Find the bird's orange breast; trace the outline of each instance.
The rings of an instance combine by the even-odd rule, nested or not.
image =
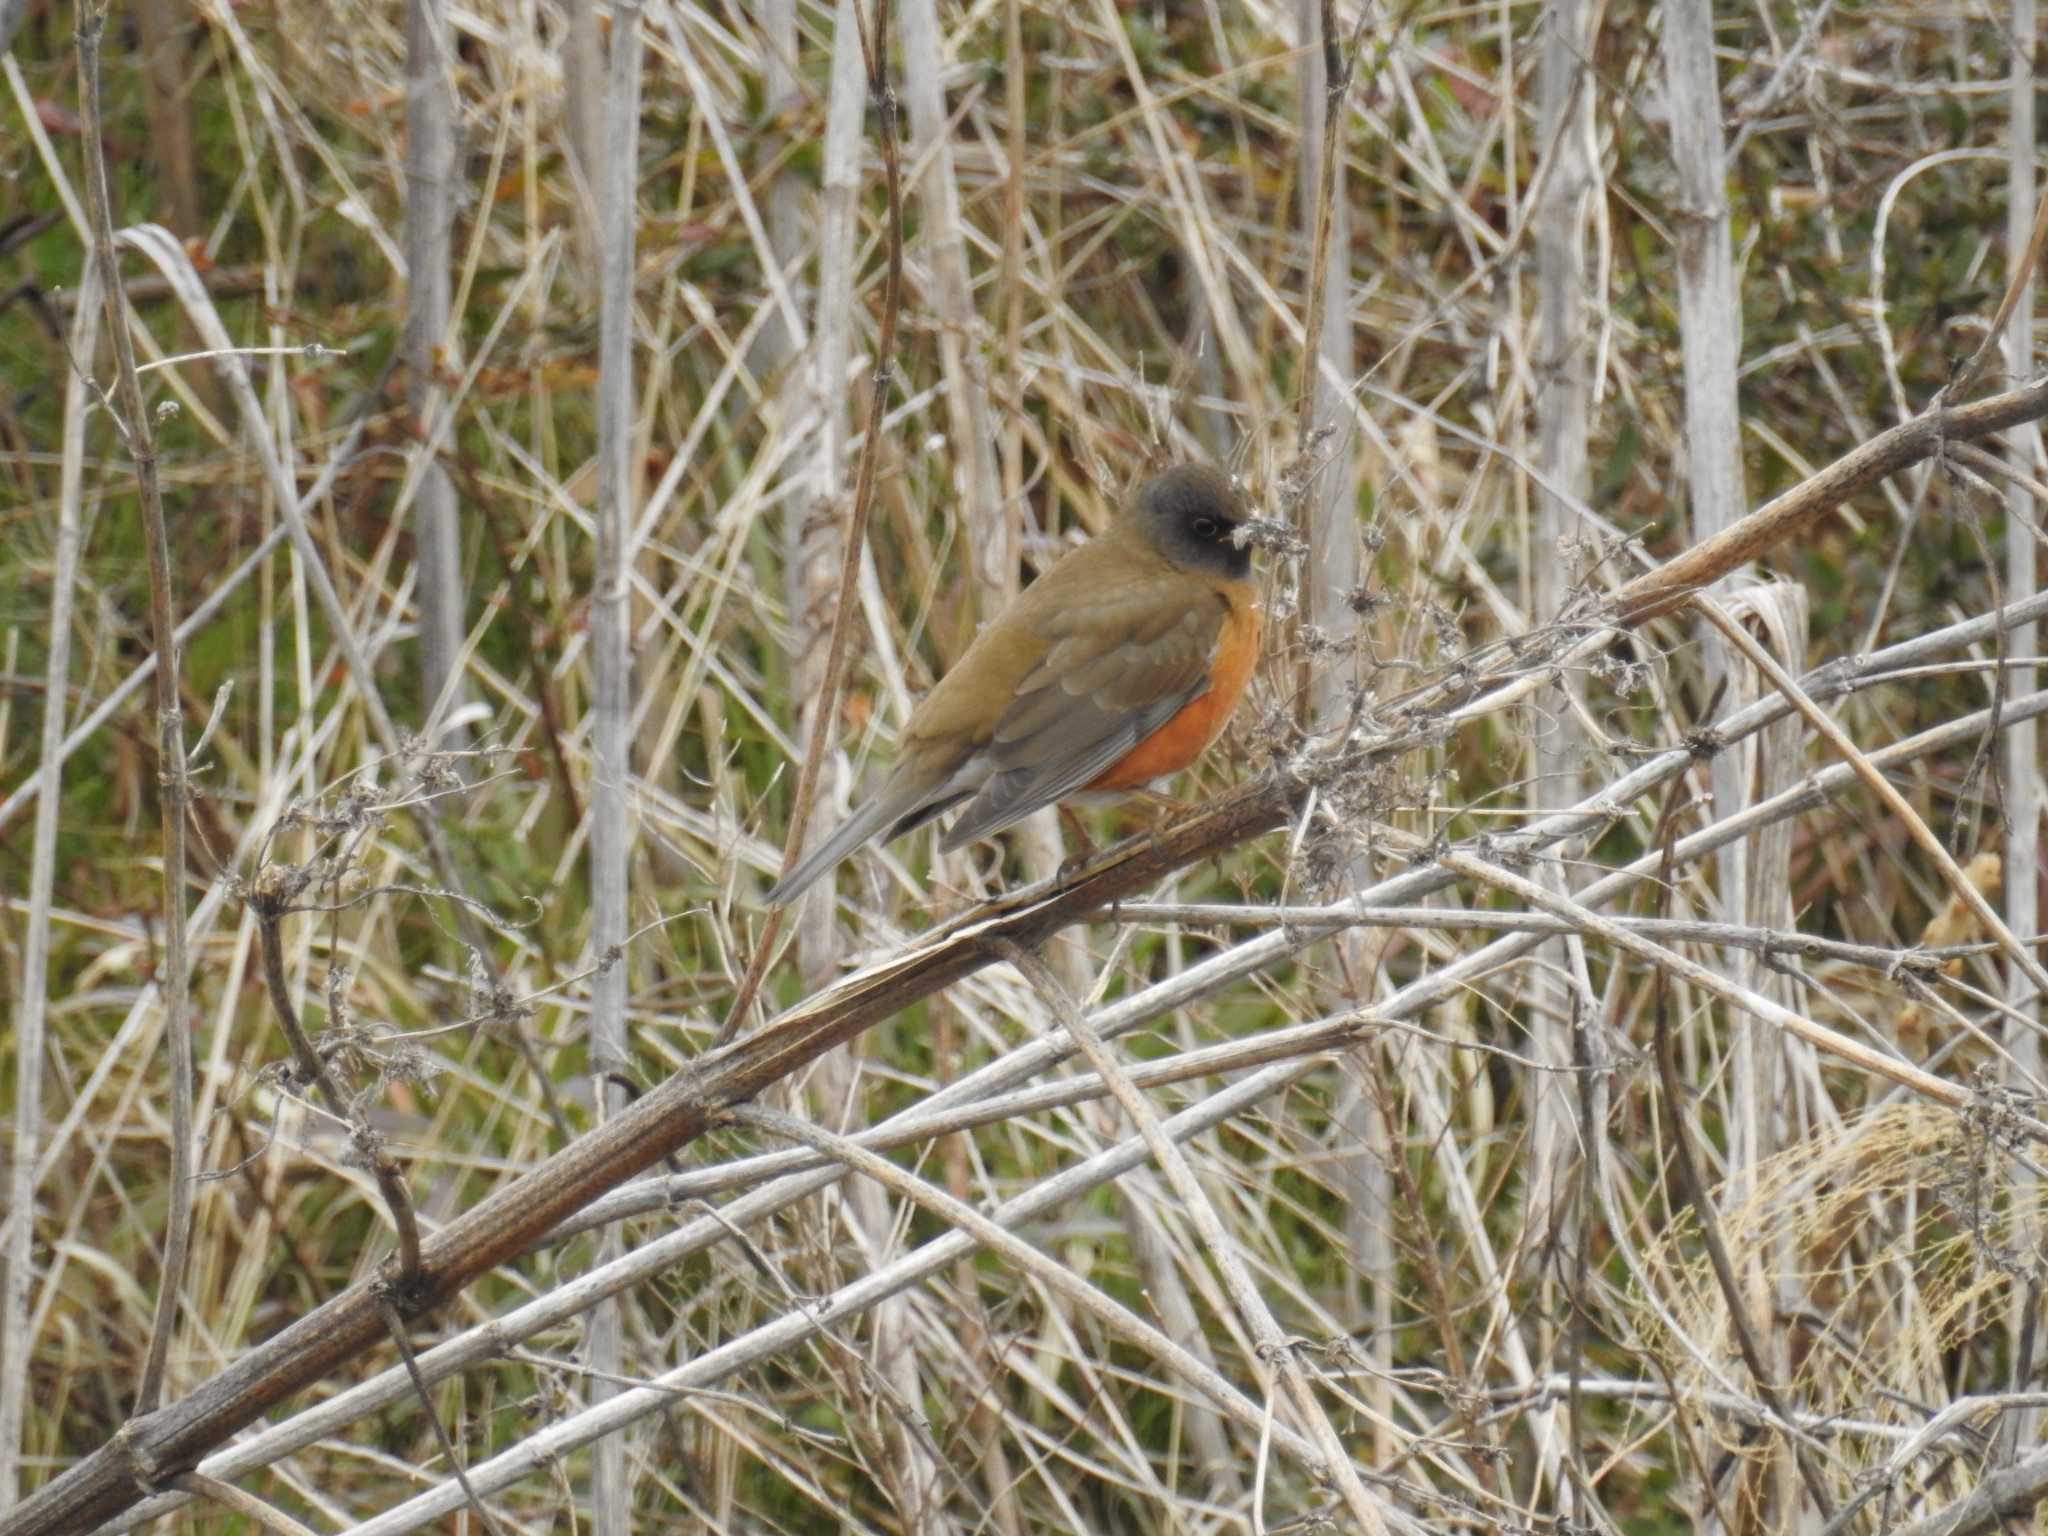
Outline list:
[[[1085,788],[1089,790],[1118,790],[1135,788],[1185,769],[1222,733],[1243,695],[1259,658],[1263,624],[1261,612],[1244,588],[1228,592],[1229,612],[1220,630],[1209,674],[1209,687]]]

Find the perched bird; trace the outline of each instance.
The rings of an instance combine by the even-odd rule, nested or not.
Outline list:
[[[1250,579],[1250,553],[1233,537],[1245,516],[1228,477],[1208,467],[1185,463],[1145,481],[1102,535],[1063,556],[992,621],[914,711],[903,734],[896,765],[881,788],[767,893],[769,904],[788,903],[877,833],[893,839],[965,802],[940,844],[947,851],[1010,826],[1046,806],[1091,791],[1131,790],[1185,768],[1220,734],[1243,694],[1259,653],[1262,622]]]

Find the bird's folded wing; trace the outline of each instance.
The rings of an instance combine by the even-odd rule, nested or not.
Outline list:
[[[942,845],[950,849],[996,832],[1088,785],[1208,689],[1211,665],[1226,612],[1222,600],[1205,592],[1191,604],[1184,585],[1152,591],[1143,584],[1116,594],[1113,617],[1070,609],[1041,619],[1050,644],[1044,658],[1026,677],[980,753],[991,770],[988,779],[947,832]]]

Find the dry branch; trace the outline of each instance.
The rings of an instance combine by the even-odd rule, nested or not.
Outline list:
[[[1625,585],[1608,603],[1613,622],[1629,627],[1676,608],[1725,575],[1800,536],[1857,495],[1902,470],[1938,458],[1946,442],[1977,441],[2048,415],[2048,377],[1963,406],[1948,407],[1938,404],[1874,438],[1724,530]]]

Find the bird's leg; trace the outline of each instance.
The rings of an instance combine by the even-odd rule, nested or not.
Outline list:
[[[1057,805],[1058,816],[1076,850],[1063,860],[1057,872],[1057,878],[1063,883],[1077,874],[1099,851],[1078,813],[1068,803],[1062,802]]]

